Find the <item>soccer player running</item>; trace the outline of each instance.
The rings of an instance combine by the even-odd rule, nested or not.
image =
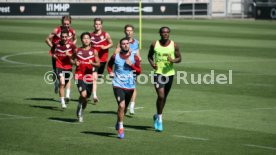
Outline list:
[[[97,72],[94,72],[93,75],[95,80],[93,82],[93,100],[95,105],[98,101],[99,101],[96,93],[97,91],[97,80],[98,76],[101,77],[104,72],[105,66],[108,59],[108,54],[109,48],[110,48],[114,45],[110,36],[107,32],[103,31],[103,25],[102,27],[103,21],[101,18],[95,18],[94,21],[94,31],[90,33],[92,46],[94,48],[98,51],[100,62],[100,66],[96,68]]]
[[[92,90],[93,77],[92,72],[93,74],[94,67],[99,67],[100,65],[99,56],[98,58],[98,53],[95,49],[91,47],[91,37],[89,32],[85,32],[81,34],[81,38],[82,46],[83,47],[77,48],[76,52],[73,56],[71,62],[76,65],[75,75],[75,79],[77,83],[78,90],[80,94],[79,101],[76,114],[77,114],[78,120],[79,122],[83,122],[83,110],[86,108],[87,104],[87,99],[91,96]]]
[[[120,40],[120,48],[121,48],[120,52],[113,55],[110,59],[108,63],[108,72],[111,78],[112,76],[113,78],[112,82],[114,94],[118,105],[117,116],[117,121],[115,127],[117,131],[118,129],[118,136],[120,139],[124,138],[124,134],[123,119],[135,88],[136,83],[135,79],[134,74],[140,74],[141,72],[140,60],[139,60],[138,56],[131,52],[128,38],[124,38]],[[115,65],[114,70],[113,72],[113,66]]]
[[[64,110],[67,107],[65,103],[64,94],[64,89],[65,87],[68,88],[68,84],[69,86],[71,80],[72,70],[71,57],[76,48],[75,45],[68,40],[69,34],[69,33],[67,29],[63,29],[61,32],[61,36],[60,34],[61,39],[58,43],[53,46],[56,48],[54,48],[52,56],[55,61],[56,67],[56,71],[57,77],[59,81],[59,94],[61,101],[61,105]]]
[[[54,45],[58,43],[61,39],[61,33],[62,29],[66,29],[69,31],[67,39],[70,41],[74,44],[76,45],[77,40],[76,37],[76,33],[74,29],[70,26],[71,24],[71,17],[67,15],[66,15],[62,17],[61,21],[61,25],[55,28],[47,37],[45,41],[47,45],[51,48],[49,52],[50,55],[52,56],[52,52],[54,49],[55,48]],[[58,85],[59,85],[55,75],[56,75],[56,67],[55,60],[52,58],[52,67],[53,71],[55,74],[53,75],[53,79],[55,82],[55,93],[58,93]],[[70,98],[70,91],[71,83],[67,83],[69,84],[66,87],[66,102],[69,102]]]
[[[137,40],[133,37],[134,33],[134,26],[129,24],[128,24],[126,25],[125,25],[124,29],[125,37],[129,39],[130,48],[132,53],[138,56],[139,60],[140,62],[141,60],[139,49],[139,41]],[[135,88],[131,99],[130,106],[130,111],[129,111],[131,115],[134,115],[135,111],[134,110],[135,106],[135,102],[137,94],[137,89]],[[121,48],[120,50],[120,43],[118,43],[114,53],[116,53],[120,52]]]
[[[162,39],[155,41],[153,41],[150,47],[148,55],[148,60],[150,64],[154,70],[154,84],[156,91],[158,97],[157,98],[156,102],[157,114],[154,114],[153,119],[154,117],[154,126],[155,130],[160,132],[163,131],[162,116],[163,110],[165,106],[166,100],[171,88],[173,82],[173,78],[175,74],[174,65],[174,63],[178,63],[181,62],[181,56],[179,48],[174,41],[173,41],[169,39],[170,33],[170,28],[168,27],[160,27],[159,31],[161,38]]]

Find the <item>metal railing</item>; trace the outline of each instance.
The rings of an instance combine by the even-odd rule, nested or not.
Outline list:
[[[194,19],[196,17],[210,17],[210,3],[206,3],[196,2],[185,2],[179,1],[178,4],[178,18],[183,17],[190,17]]]

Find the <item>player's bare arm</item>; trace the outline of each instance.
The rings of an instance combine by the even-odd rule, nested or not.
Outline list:
[[[138,48],[136,55],[139,59],[139,61],[142,61],[142,59],[140,55],[140,50]]]
[[[139,47],[136,54],[137,57],[138,55],[139,61],[142,61],[142,58],[141,57]],[[138,40],[138,44],[139,46],[139,42]]]
[[[47,45],[51,48],[53,47],[52,40],[55,35],[56,35],[57,29],[55,28],[48,36],[45,41]]]
[[[114,53],[112,57],[110,57],[110,60],[108,62],[107,69],[108,73],[111,78],[115,78],[114,77],[113,67],[115,59],[115,55]]]
[[[153,68],[156,70],[157,68],[157,66],[154,62],[153,58],[154,54],[154,50],[155,42],[152,42],[151,46],[150,44],[150,48],[148,54],[148,60],[150,64],[152,67]]]
[[[72,36],[72,42],[75,46],[77,42],[77,40],[76,33],[74,29],[73,33],[75,34]]]
[[[111,38],[109,34],[107,33],[106,32],[106,36],[108,43],[108,45],[106,46],[102,46],[102,48],[103,50],[111,48],[113,45],[112,39]]]
[[[72,65],[76,65],[76,51],[74,49],[72,56],[70,58],[70,62]]]
[[[89,61],[90,63],[91,64],[96,67],[99,67],[100,65],[100,61],[97,50],[94,50],[94,52],[95,62],[91,61]]]
[[[168,60],[172,63],[180,63],[181,61],[181,57],[180,50],[176,43],[174,44],[175,48],[175,53],[174,51],[175,55],[175,59],[173,59],[169,56],[168,55]]]

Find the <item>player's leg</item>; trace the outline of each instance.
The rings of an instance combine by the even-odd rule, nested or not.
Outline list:
[[[93,104],[97,104],[99,101],[98,97],[97,96],[97,83],[98,75],[97,71],[96,71],[92,73],[93,77]]]
[[[124,90],[125,92],[125,105],[124,114],[128,113],[127,112],[128,107],[131,100],[133,96],[134,90]]]
[[[133,115],[134,115],[135,111],[134,112],[136,98],[137,94],[137,89],[135,88],[131,99],[130,106],[130,114]]]
[[[56,95],[58,92],[59,86],[59,82],[57,77],[56,64],[56,58],[55,60],[52,56],[52,65],[53,75],[54,87],[54,91]]]
[[[167,97],[171,89],[173,82],[173,77],[175,76],[169,76],[168,79],[169,79],[167,83],[165,84],[165,88],[164,92],[165,90],[165,95],[164,104],[162,108],[163,110],[164,108],[166,103]]]
[[[66,81],[65,90],[66,93],[65,98],[65,103],[68,104],[70,100],[71,86],[71,80],[73,75],[72,74],[72,70],[68,70],[67,72],[66,70],[65,77],[65,83]]]
[[[163,87],[161,88],[156,88],[157,96],[158,96],[156,102],[157,114],[154,115],[154,120],[155,118],[154,125],[154,126],[156,130],[161,132],[163,130],[162,117],[163,110],[165,103],[165,88]]]
[[[65,82],[65,78],[63,72],[62,74],[62,69],[57,68],[58,77],[59,81],[59,93],[61,104],[61,105],[63,109],[67,107],[65,103],[64,92]]]
[[[87,103],[87,93],[86,86],[83,80],[78,80],[78,83],[77,84],[80,95],[78,104],[76,113],[78,118],[79,123],[80,122],[83,122],[83,112],[86,107]]]
[[[124,138],[124,131],[123,122],[125,107],[126,109],[125,102],[125,94],[124,90],[123,90],[120,88],[113,88],[114,94],[118,105],[117,114],[117,121],[115,127],[117,131],[118,129],[118,137],[120,138]]]
[[[97,71],[98,75],[98,78],[103,78],[103,74],[105,69],[106,63],[107,62],[100,62],[100,65]]]
[[[163,110],[165,103],[165,84],[166,80],[164,76],[157,74],[158,75],[154,76],[155,88],[157,94],[157,98],[156,103],[157,114],[154,115],[154,126],[157,131],[162,131],[163,129],[162,120],[162,116]]]

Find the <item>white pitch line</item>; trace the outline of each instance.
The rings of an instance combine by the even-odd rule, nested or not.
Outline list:
[[[173,137],[182,138],[196,140],[207,141],[210,139],[198,137],[193,137],[181,135],[172,135]]]
[[[133,108],[136,109],[143,109],[145,107],[135,107],[137,108]]]
[[[259,107],[261,108],[257,108],[241,109],[222,109],[214,110],[216,109],[210,110],[212,109],[208,110],[188,110],[184,111],[186,110],[182,111],[169,111],[165,113],[194,113],[203,112],[207,112],[222,111],[243,111],[258,110],[275,110],[276,108],[276,107]]]
[[[210,63],[210,64],[217,63],[249,63],[264,62],[276,62],[276,60],[272,60],[270,59],[268,60],[217,60],[207,61],[203,60],[193,61],[187,61],[182,63],[187,64],[195,64]],[[143,60],[141,64],[148,64],[148,63],[144,61]]]
[[[207,61],[203,61],[205,60],[201,61],[200,60],[198,61],[194,61],[182,62],[185,63],[189,64],[198,63],[250,63],[255,62],[253,63],[260,62],[276,62],[276,60],[219,60]]]
[[[9,117],[7,118],[0,118],[0,120],[14,119],[31,119],[33,117],[27,117],[29,118],[23,117],[25,118],[21,117]]]
[[[259,148],[272,150],[276,150],[276,148],[274,147],[263,146],[259,145],[249,144],[242,144],[245,146]]]
[[[217,111],[219,110],[187,110],[185,111],[169,111],[164,113],[191,113],[204,112]]]
[[[133,129],[124,128],[125,131],[132,131],[141,132],[141,130]],[[115,129],[115,127],[106,127],[110,129]]]
[[[25,52],[14,54],[2,56],[0,59],[1,60],[8,63],[20,65],[26,65],[38,67],[50,67],[50,65],[49,65],[33,64],[21,62],[9,60],[8,58],[16,56],[24,55],[35,54],[42,53],[46,53],[42,51],[38,52]]]
[[[16,66],[0,66],[0,68],[21,68],[25,67],[23,68],[28,67],[40,67],[42,66],[38,66],[24,65],[19,65],[21,66],[18,65]],[[49,65],[49,67],[50,67],[50,66]]]
[[[274,87],[274,85],[272,84],[267,84],[253,83],[248,83],[247,85],[251,86],[260,87]]]
[[[0,113],[0,115],[2,115],[10,117],[10,118],[0,118],[1,119],[11,119],[11,118],[16,119],[29,119],[34,117],[29,117],[17,115],[8,114],[4,113]]]
[[[75,122],[68,122],[60,120],[50,120],[50,121],[59,123],[72,124],[81,124],[81,123],[77,121]]]
[[[143,109],[145,107],[136,107],[133,109]],[[129,107],[128,109],[130,109]]]

